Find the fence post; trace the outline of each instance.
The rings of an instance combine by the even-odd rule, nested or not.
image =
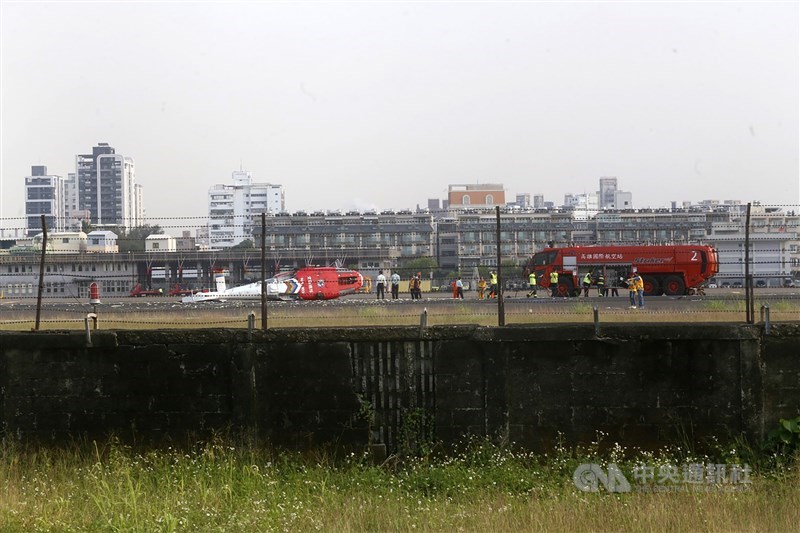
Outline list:
[[[255,313],[251,311],[248,315],[247,327],[248,329],[247,336],[248,342],[252,341],[252,338],[253,330],[255,326]]]
[[[93,313],[90,313],[85,316],[84,321],[85,332],[86,342],[87,347],[92,347],[91,329],[89,327],[89,319],[93,319],[94,329],[97,329],[97,315]]]
[[[594,328],[596,337],[599,337],[600,333],[599,318],[599,314],[598,307],[595,305],[593,308]]]
[[[40,323],[42,299],[44,284],[45,259],[47,244],[47,229],[46,218],[43,213],[41,216],[41,225],[43,238],[42,241],[42,246],[40,262],[39,282],[38,287],[35,321],[35,331],[38,331],[40,327]]]
[[[764,312],[765,334],[769,334],[770,330],[770,309],[768,303],[761,307]]]
[[[420,335],[424,334],[426,329],[427,329],[427,325],[428,319],[427,308],[424,308],[420,316]]]

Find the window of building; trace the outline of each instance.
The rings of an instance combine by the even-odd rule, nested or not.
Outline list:
[[[487,194],[485,199],[485,203],[488,205],[493,205],[494,203],[493,195],[489,194]]]
[[[470,199],[469,195],[466,195],[466,194],[462,196],[462,204],[465,205],[470,205]]]

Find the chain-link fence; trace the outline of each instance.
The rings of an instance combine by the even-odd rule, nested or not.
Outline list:
[[[25,228],[26,218],[0,220],[5,229],[0,259],[0,329],[83,329],[86,316],[93,312],[102,328],[247,327],[249,314],[266,315],[267,327],[410,325],[478,324],[483,325],[607,321],[698,321],[757,322],[767,312],[772,320],[800,320],[800,255],[798,251],[798,205],[724,204],[678,209],[655,209],[602,212],[583,218],[575,213],[549,210],[502,210],[401,213],[293,214],[258,217],[243,225],[205,217],[151,219],[146,227],[102,226],[67,227],[66,220],[55,224],[59,229]],[[355,292],[345,291],[336,299],[307,301],[282,287],[262,306],[259,281],[263,270],[266,278],[290,281],[300,268],[330,266],[360,272],[362,283]],[[235,299],[228,293],[203,303],[182,303],[184,297],[199,292],[216,295],[218,278],[223,278],[227,290],[256,283],[246,300]],[[644,286],[642,303],[637,292],[632,303],[630,281],[638,274]],[[212,237],[229,227],[228,248],[215,245]],[[384,299],[376,298],[380,275],[386,278]],[[391,287],[399,278],[395,299]],[[314,278],[316,284],[333,282]],[[411,298],[416,286],[420,297]]]

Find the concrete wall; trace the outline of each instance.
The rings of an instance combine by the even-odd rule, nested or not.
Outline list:
[[[255,431],[277,444],[291,447],[385,443],[391,449],[413,445],[421,439],[453,443],[468,433],[506,438],[535,450],[551,446],[560,433],[570,443],[593,441],[599,429],[624,445],[659,446],[667,440],[698,439],[711,434],[723,440],[741,434],[757,439],[781,418],[800,414],[800,325],[774,325],[768,337],[754,325],[605,325],[597,338],[591,325],[488,328],[473,326],[431,328],[421,337],[417,328],[354,328],[270,331],[265,335],[238,330],[95,331],[88,347],[84,334],[63,332],[0,333],[0,431],[9,436],[57,440],[79,435],[101,437],[112,431],[124,438],[153,439],[228,429]]]

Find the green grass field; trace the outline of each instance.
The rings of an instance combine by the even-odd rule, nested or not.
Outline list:
[[[7,442],[0,449],[0,529],[4,531],[316,531],[698,531],[795,531],[800,501],[800,477],[797,460],[748,456],[732,447],[720,449],[715,457],[700,456],[678,449],[665,449],[658,453],[633,453],[615,445],[602,455],[594,449],[568,450],[560,447],[545,455],[536,455],[475,440],[446,456],[392,457],[381,465],[374,465],[366,454],[354,453],[335,459],[327,455],[277,453],[261,445],[219,439],[186,447],[137,450],[113,441],[103,444],[83,443],[61,448],[25,447]],[[572,474],[579,463],[619,463],[634,486],[631,470],[636,464],[743,463],[754,462],[751,483],[734,492],[727,484],[701,484],[702,491],[690,490],[656,494],[640,492],[618,494],[582,492],[573,484]]]

